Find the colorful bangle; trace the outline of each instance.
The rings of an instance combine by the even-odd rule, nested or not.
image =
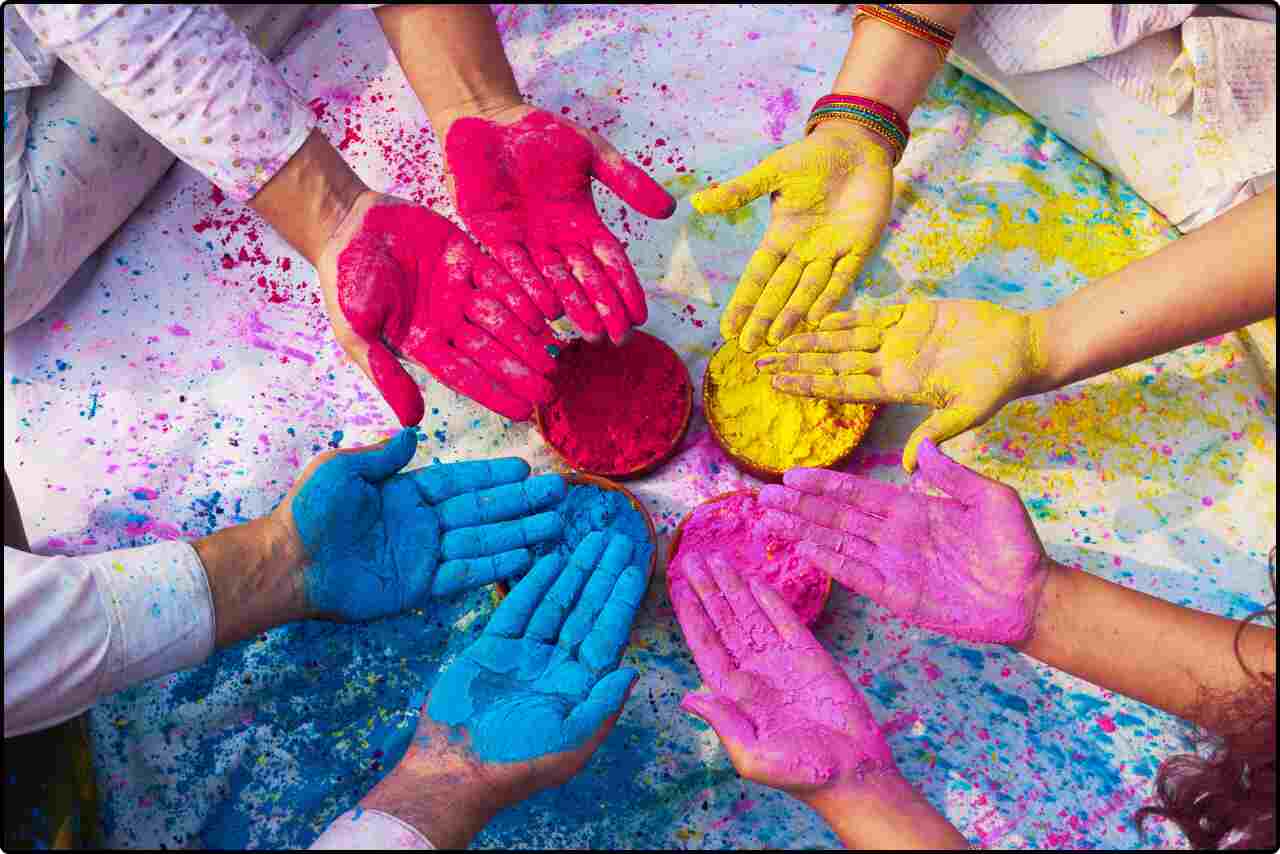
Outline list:
[[[874,18],[912,36],[930,43],[938,50],[941,60],[945,63],[947,53],[950,49],[955,38],[955,32],[923,16],[895,4],[858,4],[853,17],[853,26],[863,17]]]
[[[889,106],[861,96],[834,93],[817,100],[806,123],[806,136],[823,121],[836,120],[851,122],[872,131],[889,143],[893,153],[894,166],[900,161],[909,139],[909,127],[899,114]]]

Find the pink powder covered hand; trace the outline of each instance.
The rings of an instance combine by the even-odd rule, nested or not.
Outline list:
[[[444,385],[513,420],[528,420],[535,404],[551,399],[552,389],[545,376],[553,370],[554,336],[524,292],[456,226],[428,209],[391,196],[363,193],[331,238],[318,263],[326,304],[339,343],[369,376],[404,426],[419,423],[425,411],[421,391],[396,357],[417,362]]]
[[[967,641],[1021,645],[1029,639],[1048,568],[1047,556],[1016,491],[948,459],[928,438],[920,444],[916,481],[947,493],[945,498],[863,477],[816,469],[793,469],[784,476],[784,486],[765,486],[760,497],[762,504],[792,515],[792,536],[806,541],[800,550],[842,584],[878,602],[904,620]]]
[[[459,214],[471,232],[521,286],[549,321],[565,314],[588,340],[600,340],[605,332],[614,343],[623,342],[631,326],[643,324],[647,318],[645,294],[621,244],[603,223],[593,200],[591,178],[599,180],[635,210],[649,217],[663,219],[673,213],[676,201],[638,166],[625,159],[601,136],[541,110],[517,105],[492,118],[468,117],[456,120],[446,133],[445,152]]]
[[[856,787],[872,774],[897,776],[898,772],[887,743],[864,698],[791,607],[770,587],[754,580],[746,581],[722,560],[686,553],[670,583],[671,598],[678,620],[710,693],[687,693],[681,707],[712,725],[741,776],[803,798],[817,792]]]

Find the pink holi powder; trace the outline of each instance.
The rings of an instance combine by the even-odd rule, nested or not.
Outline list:
[[[769,117],[764,128],[775,142],[781,142],[785,130],[788,117],[799,109],[800,103],[794,90],[787,88],[778,95],[766,98],[764,108]]]
[[[176,323],[169,326],[168,330],[172,335],[180,337],[187,337],[191,334],[189,330],[182,326]]]
[[[1107,733],[1112,733],[1116,731],[1116,725],[1110,716],[1100,715],[1095,718],[1096,722],[1103,731]]]
[[[1201,500],[1202,506],[1209,507],[1213,506],[1214,502],[1213,498],[1209,496],[1204,496]]]
[[[780,537],[777,532],[786,524],[783,514],[761,508],[753,494],[739,494],[698,506],[683,524],[678,550],[672,561],[670,572],[681,573],[680,555],[690,551],[704,557],[719,556],[747,578],[758,578],[776,589],[806,624],[813,624],[822,610],[829,587],[829,577],[817,567],[796,552],[800,543]]]

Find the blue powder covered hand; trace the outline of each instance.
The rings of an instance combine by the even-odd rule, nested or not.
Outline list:
[[[429,601],[526,572],[533,560],[529,545],[560,538],[563,524],[555,512],[541,512],[559,503],[566,494],[565,482],[558,474],[529,478],[529,466],[517,457],[439,465],[398,473],[413,457],[417,441],[415,431],[406,428],[383,446],[337,453],[315,461],[278,510],[292,520],[309,559],[301,571],[307,607],[310,614],[352,621],[370,620],[425,606]]]
[[[485,764],[523,763],[573,751],[595,743],[557,765],[562,782],[578,770],[607,732],[610,720],[620,712],[636,671],[618,667],[637,610],[645,595],[646,570],[633,562],[635,546],[627,537],[593,532],[585,537],[567,560],[558,552],[542,557],[499,606],[479,639],[443,672],[432,691],[419,732],[458,727],[476,757]],[[454,741],[460,732],[452,728],[448,739],[437,738],[425,752],[448,749],[441,741]]]

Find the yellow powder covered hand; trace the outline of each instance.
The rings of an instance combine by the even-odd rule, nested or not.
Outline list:
[[[891,156],[873,133],[853,124],[833,121],[820,125],[806,138],[783,148],[740,177],[695,193],[690,200],[699,213],[726,213],[737,209],[766,194],[772,194],[772,217],[762,241],[748,263],[720,323],[721,332],[727,340],[740,334],[739,347],[751,353],[765,343],[778,344],[806,317],[814,325],[833,310],[848,291],[870,252],[876,247],[889,214],[893,189]]]
[[[773,387],[788,393],[847,402],[901,403],[928,406],[937,410],[912,433],[903,453],[903,465],[910,473],[915,467],[918,447],[926,437],[938,443],[986,421],[1008,401],[1031,391],[1045,369],[1043,316],[1039,314],[1024,314],[989,302],[974,300],[926,301],[833,314],[821,322],[818,332],[795,334],[783,341],[776,352],[756,362],[761,371],[774,374]]]

